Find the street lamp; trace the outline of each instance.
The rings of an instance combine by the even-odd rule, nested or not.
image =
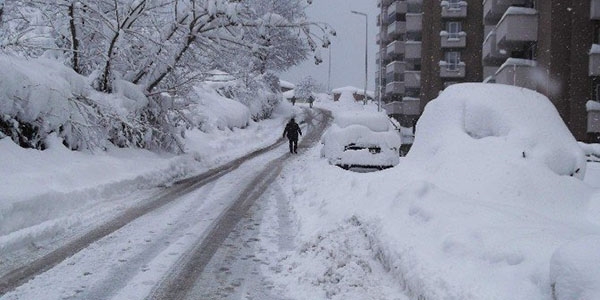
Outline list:
[[[331,94],[331,51],[332,45],[329,45],[328,50],[329,50],[328,57],[328,73],[327,90],[328,94],[332,95]]]
[[[365,75],[364,94],[364,103],[366,106],[367,100],[367,93],[368,73],[368,14],[365,13],[352,10],[351,13],[364,16],[365,18],[365,23],[366,27],[365,32]]]

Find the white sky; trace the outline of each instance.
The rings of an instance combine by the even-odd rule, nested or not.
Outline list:
[[[337,31],[337,36],[332,38],[331,59],[331,89],[350,85],[360,88],[364,87],[365,19],[362,15],[351,14],[351,10],[367,13],[369,18],[368,47],[368,89],[372,90],[374,86],[375,70],[376,72],[375,56],[378,46],[375,42],[376,34],[379,30],[376,26],[376,19],[379,12],[375,0],[314,0],[307,10],[310,19],[314,21],[323,21],[331,25]],[[328,49],[321,48],[323,61],[320,65],[316,66],[312,56],[302,64],[293,68],[281,74],[280,79],[294,83],[309,75],[327,87],[328,77]]]

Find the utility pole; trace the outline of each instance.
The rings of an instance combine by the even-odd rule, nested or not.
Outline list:
[[[380,112],[382,103],[383,93],[383,87],[384,65],[384,31],[382,30],[384,22],[385,14],[384,6],[382,2],[381,6],[379,22],[380,33],[379,48],[379,74],[378,91],[379,89],[378,96],[378,112]]]
[[[364,93],[364,103],[366,106],[367,102],[367,94],[368,74],[368,14],[362,12],[354,11],[353,9],[352,13],[355,14],[361,15],[365,17],[365,26],[366,24],[365,31],[365,74]]]
[[[332,45],[329,45],[328,50],[329,50],[328,59],[328,77],[327,90],[328,94],[331,94],[331,84],[330,86],[331,78],[331,49]]]

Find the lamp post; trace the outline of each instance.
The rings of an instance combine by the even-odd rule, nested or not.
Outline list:
[[[332,45],[329,45],[328,50],[329,50],[328,57],[328,74],[327,89],[327,93],[331,95],[331,49]]]
[[[364,16],[365,18],[365,23],[366,27],[365,32],[365,74],[364,95],[364,103],[366,106],[367,102],[367,94],[368,74],[368,14],[365,13],[352,10],[351,13]]]

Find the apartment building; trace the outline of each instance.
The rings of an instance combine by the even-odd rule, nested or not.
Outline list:
[[[384,83],[382,98],[387,112],[397,118],[403,126],[409,127],[413,126],[426,104],[433,99],[447,86],[454,83],[470,81],[482,81],[481,46],[483,39],[482,4],[479,0],[472,1],[450,0],[379,0],[377,5],[381,8],[380,31],[377,40],[381,50],[376,61],[381,68],[376,75],[376,84],[380,79]]]
[[[423,33],[422,70],[421,79],[422,83],[421,96],[421,104],[422,108],[430,101],[438,96],[441,91],[450,85],[462,82],[481,82],[483,78],[483,70],[481,62],[481,46],[483,41],[484,29],[482,18],[483,1],[477,0],[462,1],[458,0],[448,0],[444,1],[434,0],[424,0],[423,9]]]
[[[588,100],[600,101],[600,0],[483,0],[483,15],[486,36],[482,48],[482,59],[486,81],[519,86],[535,90],[547,96],[553,103],[576,139],[583,141],[600,142],[600,106]]]
[[[484,82],[508,84],[528,88],[544,94],[553,102],[562,118],[576,138],[581,141],[600,142],[600,0],[410,0],[406,1],[378,0],[378,5],[381,9],[380,30],[377,41],[381,48],[377,63],[381,67],[376,80],[383,83],[382,97],[386,111],[400,120],[403,126],[410,127],[420,114],[427,103],[436,97],[447,86],[460,82]]]
[[[420,99],[421,87],[421,58],[422,0],[378,0],[377,6],[382,10],[378,18],[378,26],[380,26],[380,32],[377,36],[377,42],[380,47],[377,58],[376,84],[382,83],[381,95],[386,111],[391,115],[398,119],[403,126],[411,127],[420,115],[421,111]]]

